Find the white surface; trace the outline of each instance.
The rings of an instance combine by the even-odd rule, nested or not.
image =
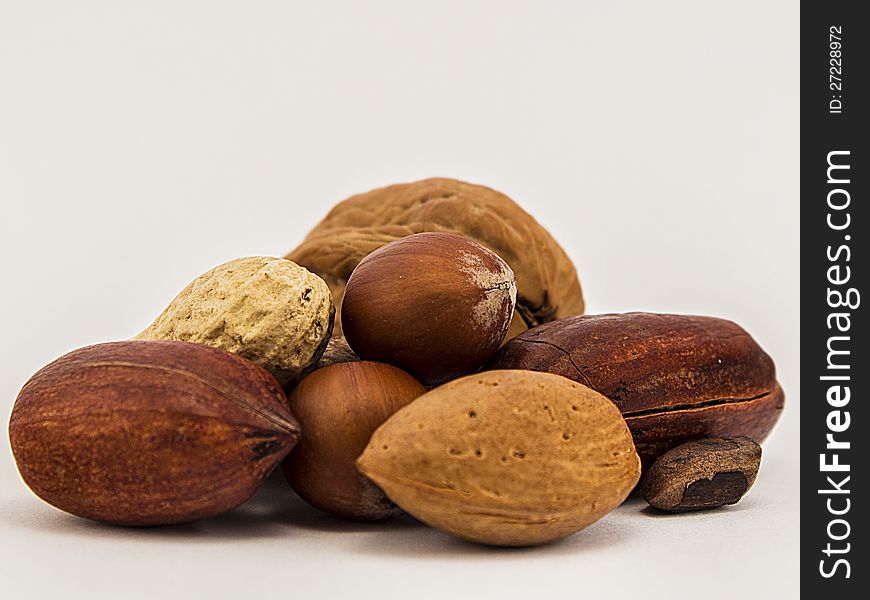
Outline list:
[[[591,313],[637,309],[719,315],[741,322],[775,358],[788,399],[785,415],[766,446],[763,469],[751,494],[736,507],[709,513],[667,517],[650,515],[636,499],[564,543],[532,550],[499,551],[460,543],[409,521],[363,526],[333,520],[306,509],[276,481],[248,505],[224,517],[191,526],[151,530],[114,529],[68,517],[36,500],[19,481],[6,443],[0,453],[0,581],[6,598],[254,597],[258,594],[318,598],[538,597],[665,598],[790,597],[798,594],[799,263],[798,214],[798,5],[790,2],[673,3],[370,2],[366,3],[256,2],[0,2],[0,249],[3,259],[0,405],[7,416],[19,387],[38,367],[76,346],[134,335],[194,276],[227,259],[254,254],[285,254],[338,199],[381,185],[441,174],[483,183],[510,194],[554,233],[577,263]]]

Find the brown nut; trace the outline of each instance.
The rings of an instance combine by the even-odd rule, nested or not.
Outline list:
[[[713,508],[737,503],[754,483],[759,467],[762,453],[761,448],[755,441],[745,437],[732,438],[712,438],[693,441],[673,448],[658,458],[649,470],[644,473],[640,487],[645,500],[652,506],[661,510],[677,512]]]
[[[516,285],[512,271],[501,258],[468,237],[450,233],[422,233],[403,238],[378,249],[361,261],[347,282],[342,309],[343,330],[348,344],[361,358],[389,363],[408,371],[426,385],[433,385],[478,369],[500,347],[509,326],[516,298]]]
[[[397,504],[413,516],[452,535],[486,544],[516,546],[542,544],[577,532],[622,503],[639,479],[640,463],[624,420],[613,403],[593,390],[559,376],[528,371],[491,371],[460,378],[430,391],[393,415],[376,431],[357,464],[362,472],[379,486]]]
[[[394,240],[416,233],[431,231],[453,232],[469,236],[502,257],[515,273],[518,289],[516,308],[507,338],[512,337],[530,327],[559,318],[583,313],[584,303],[576,270],[570,259],[549,232],[506,195],[486,187],[446,178],[433,178],[411,183],[394,185],[354,196],[336,205],[330,212],[286,258],[306,267],[324,279],[330,288],[339,311],[345,283],[358,263],[376,249]],[[342,335],[340,319],[336,318],[335,336]]]
[[[672,447],[697,438],[747,436],[761,443],[777,421],[784,404],[784,394],[776,379],[774,363],[747,332],[733,322],[710,317],[641,313],[573,316],[529,330],[506,344],[486,367],[494,369],[519,368],[556,373],[589,386],[611,399],[620,408],[631,430],[640,457],[646,465]]]
[[[10,442],[21,477],[35,494],[55,507],[81,517],[123,525],[154,525],[180,523],[213,516],[237,506],[249,498],[294,445],[300,430],[274,377],[255,364],[220,350],[183,342],[126,341],[95,345],[70,352],[38,371],[24,386],[16,400],[9,423]]]
[[[254,362],[273,374],[282,386],[290,387],[316,365],[325,348],[333,327],[334,309],[328,287],[320,278],[291,261],[272,257],[256,256],[233,260],[218,266],[197,278],[176,296],[152,324],[135,338],[143,340],[173,340],[197,343],[225,350]]]
[[[304,437],[281,466],[289,484],[308,503],[324,511],[343,517],[364,520],[375,520],[391,516],[401,512],[378,488],[357,471],[355,461],[370,439],[372,432],[397,410],[425,392],[425,388],[404,371],[392,366],[375,362],[357,361],[331,365],[317,370],[301,381],[289,398],[291,409],[299,420],[305,432]]]

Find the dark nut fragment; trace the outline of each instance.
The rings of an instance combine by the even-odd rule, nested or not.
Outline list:
[[[731,438],[712,438],[693,441],[679,446],[662,455],[644,475],[640,487],[644,498],[650,505],[661,510],[678,512],[713,508],[737,503],[754,483],[761,460],[761,447],[751,439],[744,437]]]
[[[324,352],[317,364],[316,368],[318,369],[335,364],[349,362],[355,362],[360,360],[347,343],[346,339],[343,336],[330,338],[327,344]]]

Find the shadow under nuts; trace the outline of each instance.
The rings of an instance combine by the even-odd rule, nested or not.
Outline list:
[[[394,502],[417,519],[453,535],[484,544],[515,546],[542,544],[577,532],[615,508],[624,500],[638,481],[641,466],[629,431],[617,408],[608,399],[584,386],[555,375],[525,371],[491,371],[460,378],[428,392],[389,418],[375,433],[357,463],[360,471],[377,484]]]
[[[123,525],[155,525],[181,523],[217,515],[246,501],[295,444],[300,429],[287,407],[284,393],[271,375],[253,363],[216,349],[183,342],[128,341],[93,345],[67,354],[38,371],[23,387],[14,404],[9,425],[10,442],[21,477],[36,495],[55,507],[81,517]]]
[[[229,261],[198,277],[176,296],[152,324],[135,338],[145,340],[173,340],[197,343],[225,350],[254,362],[273,374],[282,386],[290,386],[316,365],[325,348],[333,327],[334,309],[328,287],[319,277],[290,261],[271,257],[255,256]]]
[[[499,348],[510,324],[516,298],[516,285],[513,272],[500,257],[469,238],[451,233],[421,233],[392,242],[369,255],[357,266],[347,283],[342,306],[343,331],[348,344],[360,358],[393,364],[407,371],[426,385],[433,385],[476,370]]]
[[[644,497],[650,505],[658,509],[675,512],[713,508],[738,502],[754,483],[759,468],[762,452],[760,446],[748,437],[734,438],[711,438],[686,443],[670,450],[660,457],[644,475],[640,486]]]
[[[486,367],[495,369],[516,368],[556,373],[589,386],[610,399],[620,408],[632,432],[637,449],[645,465],[676,445],[698,438],[747,436],[761,443],[777,422],[784,404],[783,392],[776,379],[774,363],[746,331],[733,322],[711,317],[642,313],[572,316],[529,330],[505,344]]]
[[[545,228],[506,195],[487,187],[448,178],[431,178],[415,182],[393,185],[353,196],[336,205],[322,221],[310,231],[303,242],[285,257],[309,269],[324,279],[330,287],[339,312],[345,284],[351,273],[364,257],[388,243],[413,234],[430,231],[451,232],[468,236],[494,252],[507,262],[515,274],[518,289],[516,307],[507,337],[512,337],[529,328],[558,318],[584,313],[584,302],[576,270],[569,257]],[[342,335],[339,321],[334,335]]]
[[[362,520],[375,520],[391,516],[401,512],[378,488],[357,471],[355,461],[368,442],[374,430],[395,412],[425,392],[425,388],[404,371],[386,364],[364,361],[334,364],[317,370],[302,380],[290,396],[289,401],[292,412],[299,420],[305,435],[281,466],[287,481],[306,502],[324,511],[344,517]]]

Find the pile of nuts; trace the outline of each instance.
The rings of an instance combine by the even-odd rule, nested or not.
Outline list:
[[[636,488],[654,508],[671,511],[706,509],[737,502],[754,482],[761,458],[760,443],[775,425],[785,401],[771,359],[739,325],[718,318],[644,313],[586,315],[576,269],[553,237],[509,198],[489,188],[447,179],[432,179],[368,192],[340,202],[287,258],[251,257],[226,262],[193,281],[133,340],[98,344],[70,352],[35,373],[17,396],[8,429],[19,473],[33,492],[51,505],[78,516],[121,525],[166,525],[214,516],[244,503],[279,464],[291,489],[312,506],[345,519],[374,520],[404,513],[452,535],[488,545],[539,545],[577,532],[619,506]]]

